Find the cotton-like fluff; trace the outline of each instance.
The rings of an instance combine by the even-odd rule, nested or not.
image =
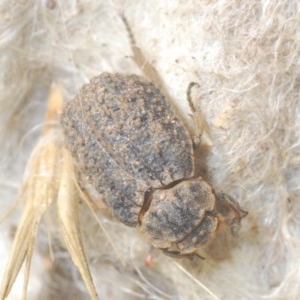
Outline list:
[[[0,167],[2,214],[6,212],[18,193],[27,160],[37,139],[46,105],[49,86],[54,82],[62,85],[65,101],[70,100],[85,82],[104,71],[143,74],[143,68],[134,62],[128,34],[119,14],[124,14],[131,28],[138,46],[142,51],[147,61],[155,67],[175,108],[192,131],[192,124],[186,94],[188,84],[193,81],[200,85],[192,94],[204,127],[203,142],[207,144],[205,159],[208,177],[216,189],[234,197],[250,213],[243,221],[237,237],[224,242],[220,241],[212,248],[207,250],[206,260],[191,261],[171,259],[154,251],[139,234],[119,223],[103,210],[98,213],[121,257],[126,262],[125,266],[119,261],[109,242],[84,204],[79,206],[82,233],[93,278],[100,298],[130,299],[141,297],[151,297],[165,299],[248,299],[297,299],[300,293],[299,272],[299,183],[299,46],[299,4],[297,0],[225,1],[156,1],[149,2],[141,1],[49,1],[3,2],[0,9],[1,78],[0,83],[1,160]],[[41,228],[36,247],[36,257],[32,265],[28,298],[35,299],[57,297],[56,291],[65,296],[76,290],[81,299],[89,298],[61,240],[54,211],[50,211]],[[19,219],[14,215],[1,226],[2,253],[9,255],[11,238]],[[53,255],[49,252],[49,237],[55,245]],[[1,260],[1,270],[5,268],[5,260]],[[23,212],[20,204],[18,212]]]

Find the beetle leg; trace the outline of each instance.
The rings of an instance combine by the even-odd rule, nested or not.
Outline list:
[[[189,104],[192,114],[191,116],[193,120],[194,125],[194,129],[193,144],[194,148],[195,148],[200,145],[204,126],[202,120],[202,115],[201,111],[197,110],[192,100],[192,90],[194,86],[199,87],[199,84],[195,82],[191,82],[188,86],[187,91],[187,100]]]
[[[249,213],[240,207],[238,202],[228,195],[224,193],[219,193],[217,196],[217,205],[222,205],[220,206],[219,207],[220,213],[224,215],[228,214],[226,207],[230,208],[234,215],[231,222],[231,231],[232,235],[236,235],[238,228],[242,218],[243,218]]]
[[[132,59],[142,71],[146,77],[150,80],[155,82],[155,83],[167,98],[169,99],[171,98],[168,92],[163,83],[163,81],[161,77],[155,68],[151,63],[149,63],[146,57],[137,43],[135,37],[128,21],[125,16],[126,15],[121,14],[120,17],[125,26],[129,39],[133,55]]]
[[[195,257],[197,257],[203,260],[205,260],[205,257],[203,257],[197,253],[183,253],[177,250],[175,250],[161,249],[164,254],[171,257],[178,258],[187,258],[191,260]]]

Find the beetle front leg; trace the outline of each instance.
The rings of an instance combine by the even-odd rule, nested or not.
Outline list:
[[[217,211],[223,215],[223,216],[229,218],[227,217],[232,216],[230,226],[232,235],[236,235],[242,219],[243,218],[249,213],[240,207],[238,202],[228,195],[224,193],[220,193],[216,195],[216,200],[217,198],[216,205]]]

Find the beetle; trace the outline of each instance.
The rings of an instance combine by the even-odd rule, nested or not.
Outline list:
[[[125,225],[139,228],[146,236],[153,246],[162,250],[167,254],[181,256],[197,254],[198,249],[209,242],[216,235],[220,222],[229,221],[233,234],[240,221],[247,213],[230,197],[223,194],[216,194],[210,184],[201,177],[195,175],[193,142],[186,128],[176,116],[160,90],[152,83],[137,75],[105,73],[95,77],[81,88],[76,97],[65,106],[61,116],[65,145],[72,155],[78,167],[99,194],[113,215]]]

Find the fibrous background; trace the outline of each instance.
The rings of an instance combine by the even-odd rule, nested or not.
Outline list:
[[[299,202],[300,148],[299,128],[300,124],[299,69],[300,37],[300,4],[297,0],[217,1],[192,0],[146,1],[134,0],[88,1],[31,1],[13,1],[3,0],[0,9],[0,125],[1,161],[0,165],[1,213],[6,212],[18,194],[29,155],[37,140],[44,116],[49,89],[52,83],[60,84],[66,101],[71,100],[80,86],[102,71],[143,74],[143,70],[132,59],[131,45],[121,15],[126,17],[139,47],[149,63],[155,67],[179,113],[192,130],[191,114],[186,97],[187,85],[193,81],[200,85],[193,96],[197,108],[202,113],[208,150],[207,165],[212,186],[234,197],[249,214],[243,221],[235,245],[222,245],[204,261],[175,260],[153,250],[147,242],[138,232],[119,223],[104,210],[99,214],[117,248],[126,262],[126,267],[118,260],[109,243],[84,204],[80,205],[83,235],[95,284],[100,298],[117,299],[214,299],[199,285],[200,281],[219,299],[298,299],[300,292],[299,272],[300,256],[300,207]],[[54,213],[49,213],[41,227],[31,271],[28,299],[76,299],[89,299],[86,289],[62,242]],[[18,209],[1,227],[1,270],[4,269],[22,204]],[[21,291],[19,278],[9,299],[19,299]],[[189,277],[177,264],[189,272]],[[146,260],[150,255],[153,262]]]

